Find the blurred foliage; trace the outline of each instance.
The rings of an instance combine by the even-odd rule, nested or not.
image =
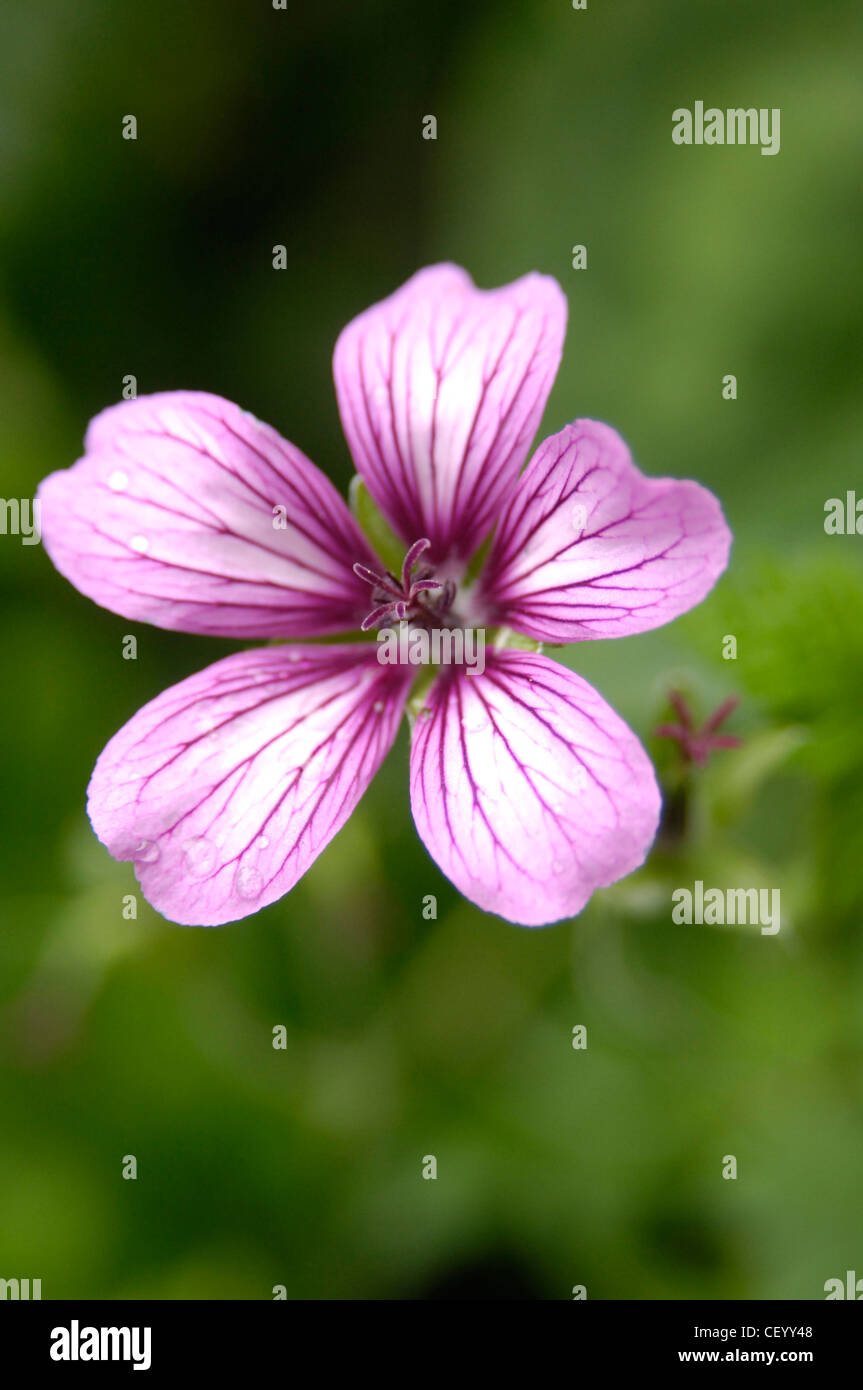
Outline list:
[[[728,727],[745,742],[686,780],[686,833],[664,835],[642,871],[596,897],[578,920],[535,932],[515,928],[465,905],[428,859],[409,820],[404,733],[356,816],[289,898],[241,924],[211,931],[174,928],[143,905],[134,923],[120,909],[135,880],[95,842],[84,815],[85,783],[102,744],[142,702],[229,650],[229,644],[138,628],[138,662],[119,658],[127,622],[92,606],[54,573],[42,549],[0,536],[4,626],[0,960],[0,1276],[42,1277],[44,1297],[267,1298],[278,1283],[294,1298],[566,1297],[581,1282],[591,1298],[812,1298],[863,1259],[863,929],[862,539],[824,536],[823,502],[857,485],[862,495],[860,6],[628,0],[575,13],[564,0],[422,6],[379,0],[344,5],[120,4],[118,0],[7,0],[0,25],[0,492],[30,497],[42,475],[77,458],[85,422],[135,373],[140,392],[192,386],[225,394],[292,437],[344,487],[351,470],[332,395],[329,354],[341,325],[424,263],[453,258],[490,286],[535,268],[557,275],[570,297],[570,337],[543,429],[589,414],[618,426],[648,473],[698,477],[722,497],[736,540],[730,572],[703,606],[661,631],[555,653],[594,682],[644,740],[668,786],[679,784],[672,743],[651,736],[679,687],[702,719],[731,692],[742,700]],[[673,146],[671,109],[694,102],[782,108],[782,151]],[[671,890],[694,883],[780,887],[782,932],[672,925]],[[290,272],[271,270],[273,244],[287,244]],[[420,140],[425,113],[438,115],[438,142]],[[138,1156],[138,1181],[121,1181],[122,1155]],[[137,143],[119,138],[124,114],[138,116]],[[724,373],[738,375],[739,400],[721,400]],[[571,270],[571,245],[584,242],[589,269]],[[423,1155],[437,1155],[438,1181],[421,1180]],[[720,1179],[726,1153],[738,1157],[738,1181]],[[425,894],[438,895],[438,921],[421,918]],[[572,1050],[574,1025],[588,1027],[588,1050]],[[724,635],[737,636],[737,661],[722,660]],[[275,1025],[287,1028],[287,1050],[271,1048]]]

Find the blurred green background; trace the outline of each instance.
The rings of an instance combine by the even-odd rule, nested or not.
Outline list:
[[[825,1280],[863,1269],[863,724],[863,538],[824,535],[824,501],[863,484],[861,8],[855,2],[592,0],[584,13],[552,0],[256,4],[6,0],[0,29],[0,493],[31,497],[41,476],[78,458],[85,424],[135,374],[139,392],[194,387],[223,394],[276,426],[345,486],[352,471],[331,391],[330,356],[340,326],[424,264],[453,258],[489,287],[536,269],[558,276],[571,302],[568,343],[542,431],[588,414],[617,426],[647,473],[695,477],[719,493],[736,538],[730,570],[710,599],[683,620],[638,638],[583,644],[558,655],[589,678],[641,736],[666,779],[674,778],[673,746],[653,738],[671,687],[685,690],[702,717],[730,693],[742,699],[727,728],[746,740],[691,780],[686,831],[663,841],[639,874],[596,897],[578,920],[530,932],[465,905],[429,859],[411,827],[404,732],[358,812],[290,897],[240,924],[208,931],[171,926],[141,902],[136,922],[121,917],[135,878],[94,840],[83,809],[86,784],[100,747],[143,702],[231,649],[230,644],[134,626],[79,597],[37,547],[0,535],[3,614],[0,966],[0,1276],[42,1278],[43,1297],[268,1298],[279,1283],[293,1299],[568,1298],[577,1283],[593,1298],[822,1298]],[[700,99],[707,105],[781,108],[781,152],[672,145],[671,111]],[[673,925],[670,892],[699,878],[708,885],[780,888],[782,931]],[[138,635],[138,661],[120,659],[125,632]],[[438,116],[438,141],[421,139],[423,115]],[[588,246],[588,269],[571,269],[573,244]],[[289,270],[272,270],[274,244],[287,245]],[[721,399],[724,374],[738,376],[738,400]],[[138,141],[121,139],[123,115],[137,116]],[[138,1157],[138,1181],[121,1180],[125,1154]],[[724,1155],[737,1156],[738,1180],[721,1179]],[[738,659],[722,660],[724,635],[737,636]],[[438,896],[438,921],[421,918],[428,893]],[[575,1025],[587,1026],[588,1050],[571,1048]],[[420,1176],[427,1154],[438,1158],[437,1181]]]

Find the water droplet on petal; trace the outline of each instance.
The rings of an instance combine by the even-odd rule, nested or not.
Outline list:
[[[560,860],[554,860],[552,863],[552,874],[559,875],[563,873],[565,866],[564,862]]]
[[[481,733],[489,728],[490,721],[485,712],[481,709],[477,709],[465,715],[462,720],[462,726],[466,734],[474,735]]]
[[[582,503],[575,503],[572,508],[570,514],[571,525],[573,530],[580,534],[585,530],[587,522],[587,507]]]
[[[261,874],[254,866],[246,865],[238,868],[235,878],[234,886],[237,896],[246,900],[252,900],[259,897],[263,889],[263,879]]]
[[[216,848],[206,837],[194,837],[183,844],[186,868],[194,877],[204,877],[212,871],[216,858]]]
[[[257,845],[261,850],[268,848],[270,843],[269,837],[265,835],[261,835],[257,841]]]
[[[428,719],[432,714],[432,709],[427,706],[423,706],[419,711],[419,717],[423,719]]]
[[[376,700],[372,707],[375,713],[381,713],[384,708],[384,702],[381,700]]]
[[[160,852],[159,846],[152,840],[142,839],[135,847],[132,853],[133,861],[139,863],[153,863],[159,858]]]
[[[110,474],[107,481],[110,489],[116,492],[122,492],[128,485],[129,479],[127,473],[119,469],[115,469]]]
[[[129,544],[133,550],[141,554],[146,553],[149,548],[149,541],[147,537],[140,534],[136,534],[130,539]]]

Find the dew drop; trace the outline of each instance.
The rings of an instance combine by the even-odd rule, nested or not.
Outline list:
[[[136,534],[130,539],[129,544],[131,548],[138,553],[143,554],[147,552],[149,548],[149,541],[147,537],[140,534]]]
[[[384,702],[381,700],[376,700],[372,707],[375,713],[381,713],[384,708]]]
[[[116,492],[122,492],[128,485],[129,479],[127,473],[122,470],[117,469],[112,471],[107,480],[109,488]]]
[[[260,896],[263,889],[263,879],[261,874],[255,867],[246,865],[238,868],[235,878],[234,885],[237,896],[246,900],[253,900]]]
[[[480,709],[465,715],[462,720],[462,726],[466,734],[478,734],[483,732],[489,727],[490,721],[486,714]]]
[[[133,850],[132,855],[134,862],[141,863],[153,863],[159,858],[160,852],[159,846],[152,840],[142,839]]]
[[[257,841],[257,847],[263,850],[269,847],[270,842],[269,837],[265,835],[261,835]]]
[[[194,837],[184,843],[183,847],[187,869],[194,877],[205,877],[214,867],[216,856],[215,846],[204,837]]]

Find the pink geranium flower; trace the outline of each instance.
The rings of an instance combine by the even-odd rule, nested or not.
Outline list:
[[[300,639],[369,630],[367,641],[273,645],[231,655],[153,699],[106,745],[91,778],[88,810],[95,831],[116,859],[133,861],[144,893],[161,914],[178,923],[214,925],[244,917],[289,891],[349,817],[395,738],[418,668],[378,662],[377,623],[494,629],[483,675],[451,663],[438,667],[412,732],[411,799],[416,828],[434,860],[469,900],[518,924],[540,925],[578,913],[595,891],[640,866],[656,833],[661,802],[651,764],[633,732],[582,678],[527,646],[630,635],[664,624],[703,599],[726,565],[731,537],[715,497],[695,482],[644,478],[612,428],[581,420],[544,441],[521,472],[560,360],[567,304],[556,281],[533,274],[495,291],[479,291],[464,270],[443,264],[425,270],[348,325],[335,346],[334,374],[343,427],[361,479],[406,553],[402,575],[389,571],[330,482],[295,446],[230,402],[198,392],[164,393],[115,405],[93,419],[82,460],[45,480],[40,490],[44,542],[55,565],[82,593],[127,618],[171,629],[243,639]]]

